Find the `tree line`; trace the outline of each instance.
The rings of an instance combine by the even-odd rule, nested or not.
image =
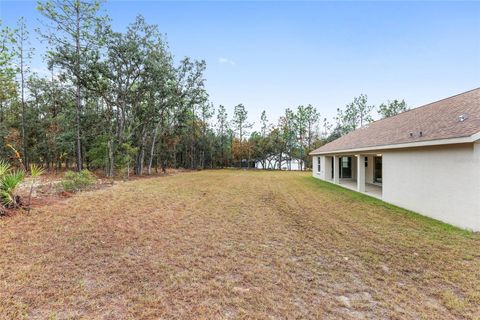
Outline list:
[[[244,104],[235,105],[233,114],[228,116],[226,106],[214,106],[205,87],[206,62],[185,57],[176,64],[163,34],[156,25],[149,24],[140,15],[122,32],[112,30],[109,17],[102,11],[102,2],[93,0],[48,0],[37,4],[42,17],[42,27],[35,31],[49,48],[43,57],[50,75],[40,75],[31,71],[33,49],[30,43],[29,29],[24,18],[20,18],[14,27],[0,26],[0,157],[19,162],[27,169],[32,162],[48,169],[102,169],[107,176],[150,173],[167,167],[196,169],[238,166],[252,166],[255,161],[268,167],[267,163],[273,156],[280,165],[294,157],[303,161],[303,170],[310,165],[308,152],[371,121],[375,107],[368,104],[367,95],[361,95],[344,108],[340,109],[333,123],[321,116],[317,108],[311,105],[288,108],[276,122],[270,122],[264,110],[259,120],[260,130],[254,131]],[[395,100],[379,106],[378,113],[383,117],[392,116],[407,109],[405,102]]]

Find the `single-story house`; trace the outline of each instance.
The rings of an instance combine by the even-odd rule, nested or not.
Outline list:
[[[313,156],[313,176],[381,199],[386,202],[396,205],[465,229],[480,231],[480,88],[473,90],[410,110],[391,117],[370,123],[309,153]]]

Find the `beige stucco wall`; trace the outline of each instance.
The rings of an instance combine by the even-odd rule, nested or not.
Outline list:
[[[313,168],[313,173],[312,173],[314,177],[324,180],[331,180],[332,172],[331,165],[332,157],[320,156],[313,156],[312,160]],[[318,162],[320,158],[321,164],[321,171],[318,171]]]
[[[312,175],[317,178],[324,180],[324,158],[326,157],[313,156],[312,159]],[[322,160],[322,164],[321,168],[323,172],[319,172],[318,169],[318,162],[320,158]]]
[[[462,228],[480,231],[480,146],[471,144],[438,147],[404,149],[395,151],[383,151],[383,200],[396,205],[451,224]]]

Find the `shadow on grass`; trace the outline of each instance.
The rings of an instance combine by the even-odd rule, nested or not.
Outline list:
[[[420,214],[394,205],[383,201],[379,199],[362,193],[356,192],[338,185],[309,176],[310,177],[303,177],[306,181],[321,190],[332,194],[341,195],[347,199],[361,202],[375,206],[384,208],[395,214],[399,214],[421,223],[423,227],[427,227],[430,229],[446,231],[451,234],[472,237],[479,234],[474,232],[457,227],[429,217]]]

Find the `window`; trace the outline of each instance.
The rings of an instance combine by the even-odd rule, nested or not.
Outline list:
[[[321,157],[318,157],[317,160],[317,172],[321,172]]]
[[[368,157],[364,157],[365,159],[365,167],[368,167]]]

